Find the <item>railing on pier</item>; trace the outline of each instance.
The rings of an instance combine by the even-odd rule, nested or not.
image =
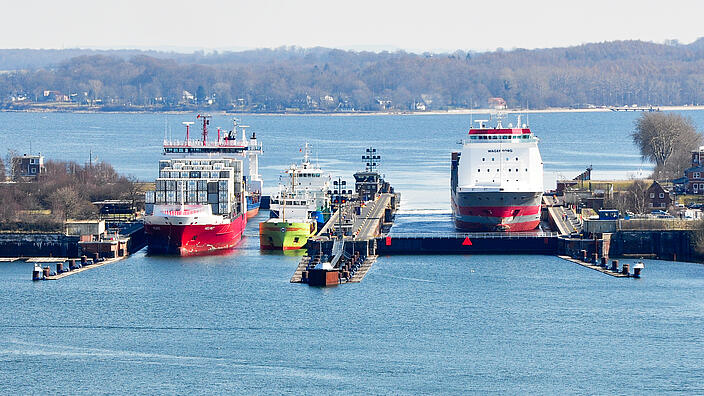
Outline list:
[[[532,232],[469,232],[471,233],[448,232],[437,233],[429,232],[425,233],[421,232],[401,232],[397,233],[392,231],[388,236],[392,238],[466,238],[479,238],[483,239],[490,238],[506,239],[519,238],[535,238],[556,237],[561,234],[558,232],[548,232],[544,231]]]

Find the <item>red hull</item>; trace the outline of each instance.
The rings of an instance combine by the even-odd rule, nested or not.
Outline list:
[[[491,222],[490,224],[477,222],[467,222],[459,220],[455,220],[455,227],[464,231],[497,231],[497,226],[501,222]],[[535,220],[521,223],[505,223],[506,229],[502,229],[502,231],[518,232],[535,230],[540,225],[540,220]]]
[[[145,224],[149,252],[154,253],[186,255],[196,255],[235,247],[241,239],[246,223],[247,215],[241,215],[227,224],[211,225],[165,225]]]
[[[513,201],[511,193],[495,194],[494,200],[489,194],[483,194],[484,201],[479,201],[482,196],[475,194],[467,194],[462,198],[466,205],[458,205],[453,195],[451,201],[455,226],[459,231],[497,231],[512,232],[531,231],[537,228],[540,223],[541,205],[533,203],[540,198],[524,200],[524,205],[501,205],[500,202]],[[489,201],[490,205],[472,205],[474,204]]]

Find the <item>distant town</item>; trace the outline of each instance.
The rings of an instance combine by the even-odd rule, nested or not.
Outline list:
[[[276,113],[424,112],[484,108],[488,98],[502,98],[508,108],[540,109],[553,108],[589,109],[704,105],[704,73],[700,66],[704,56],[704,38],[687,45],[671,42],[661,44],[639,41],[615,41],[564,48],[500,51],[481,53],[458,51],[446,54],[393,52],[360,52],[323,48],[304,48],[289,47],[238,52],[180,54],[150,51],[88,50],[0,50],[0,107],[5,110],[100,111],[184,111],[203,110],[233,112]]]

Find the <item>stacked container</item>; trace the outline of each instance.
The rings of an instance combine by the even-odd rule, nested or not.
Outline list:
[[[236,208],[236,203],[242,200],[243,188],[242,160],[219,158],[221,159],[201,159],[197,160],[181,159],[159,160],[159,175],[155,183],[156,190],[146,192],[145,203],[153,205],[172,205],[177,204],[200,205],[210,205],[213,214],[228,215]]]

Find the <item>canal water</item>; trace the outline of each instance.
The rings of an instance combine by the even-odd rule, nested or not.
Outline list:
[[[258,250],[257,221],[266,218],[265,212],[249,225],[240,248],[222,255],[190,258],[150,257],[140,252],[125,260],[57,281],[31,282],[31,263],[0,263],[0,390],[7,394],[48,393],[367,393],[380,394],[470,393],[572,393],[621,394],[704,393],[704,265],[646,260],[643,279],[617,279],[550,256],[396,256],[379,258],[362,283],[324,289],[288,283],[299,259],[296,255],[263,253]],[[320,165],[336,175],[348,175],[358,169],[363,148],[375,145],[383,157],[381,170],[403,196],[400,216],[438,231],[447,230],[449,154],[469,126],[469,116],[427,116],[243,116],[263,143],[262,172],[272,192],[279,170],[297,158],[304,141],[312,141]],[[47,157],[87,162],[89,150],[118,169],[144,180],[154,179],[164,130],[178,136],[184,116],[143,114],[38,114],[0,113],[1,150],[40,151]],[[629,137],[635,115],[622,113],[555,113],[530,115],[529,122],[540,139],[547,173],[571,178],[593,163],[596,177],[623,177],[651,167],[642,163]],[[704,126],[704,113],[690,112],[698,126]],[[226,116],[217,116],[211,125],[228,126]]]

